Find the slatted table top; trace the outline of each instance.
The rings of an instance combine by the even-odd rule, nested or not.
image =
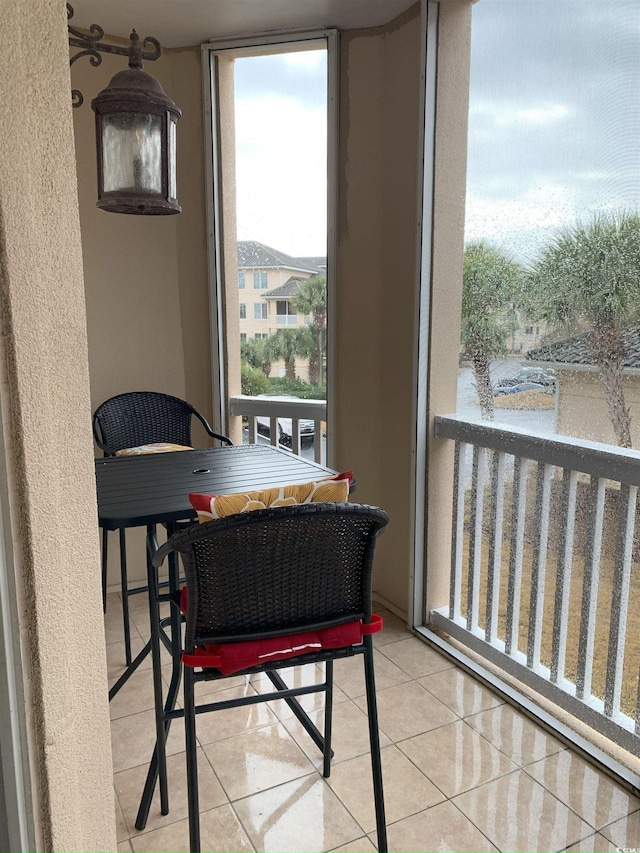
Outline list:
[[[306,482],[335,474],[337,472],[283,450],[267,445],[240,445],[231,447],[222,447],[124,457],[99,458],[95,460],[99,523],[103,528],[114,529],[190,519],[196,516],[188,500],[188,493],[226,494]]]

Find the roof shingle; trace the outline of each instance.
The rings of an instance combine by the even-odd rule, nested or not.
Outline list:
[[[585,332],[574,337],[528,351],[525,359],[533,361],[551,363],[561,365],[568,364],[594,366],[589,340],[592,332]],[[628,329],[622,332],[622,340],[625,352],[623,368],[632,369],[640,369],[640,329]]]
[[[266,292],[267,293],[262,294],[262,298],[269,299],[291,299],[296,295],[304,279],[298,277],[292,276],[282,285]]]
[[[312,258],[295,258],[256,241],[238,241],[238,269],[258,269],[279,268],[283,267],[319,275],[322,269],[317,262],[323,260],[326,266],[326,259]]]

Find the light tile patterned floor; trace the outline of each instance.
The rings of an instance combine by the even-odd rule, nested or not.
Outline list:
[[[375,637],[376,667],[389,847],[391,851],[611,851],[621,848],[640,848],[640,801],[409,632],[395,615],[378,608],[385,619],[385,631]],[[198,717],[202,851],[375,851],[375,827],[361,658],[335,662],[334,760],[330,780],[322,779],[320,755],[284,702],[228,710]],[[111,703],[114,778],[119,851],[188,851],[184,740],[181,721],[174,722],[168,744],[170,814],[161,817],[156,796],[145,832],[135,831],[134,820],[154,740],[151,672],[147,666],[135,675]],[[124,666],[119,596],[112,594],[105,619],[110,685]],[[265,689],[264,676],[199,685],[203,693],[219,692],[229,697]],[[145,595],[132,599],[132,628],[137,648],[149,636]],[[316,666],[294,670],[296,683],[312,681],[321,676]],[[303,699],[308,712],[320,716],[317,695]]]

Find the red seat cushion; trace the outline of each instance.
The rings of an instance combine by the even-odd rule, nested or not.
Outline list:
[[[383,618],[376,614],[372,614],[372,623],[364,624],[358,620],[322,629],[260,640],[208,645],[204,648],[197,648],[192,656],[183,652],[182,659],[184,664],[191,667],[216,668],[226,675],[268,662],[287,659],[323,649],[338,649],[361,643],[363,635],[376,633],[383,628]],[[181,605],[186,604],[186,588],[182,590]]]

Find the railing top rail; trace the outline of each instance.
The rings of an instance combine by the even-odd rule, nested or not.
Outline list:
[[[230,411],[233,416],[243,416],[284,417],[300,419],[305,418],[318,421],[326,420],[326,400],[284,400],[271,397],[259,397],[243,395],[230,396]]]
[[[451,439],[488,448],[509,454],[633,485],[640,486],[640,451],[595,442],[572,437],[558,436],[548,437],[531,434],[520,428],[486,422],[466,421],[454,415],[435,416],[435,437]]]

